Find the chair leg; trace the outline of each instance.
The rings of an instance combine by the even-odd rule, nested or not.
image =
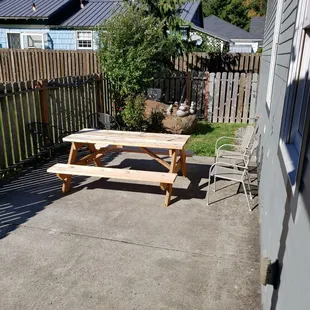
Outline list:
[[[247,192],[246,189],[245,184],[242,180],[242,183],[245,194],[248,206],[249,211],[253,211],[252,210],[250,206],[250,202],[248,198]]]
[[[214,192],[216,192],[216,175],[214,175]]]
[[[249,194],[251,201],[253,199],[251,191],[250,181],[250,177],[248,172],[246,173],[247,175],[247,182],[248,186]]]
[[[208,184],[207,197],[207,205],[209,205],[209,197],[210,189],[211,185],[210,187],[211,181],[211,176],[209,172],[209,180]]]

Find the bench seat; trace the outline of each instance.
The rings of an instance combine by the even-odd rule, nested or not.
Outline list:
[[[173,184],[177,176],[177,173],[169,173],[148,171],[134,170],[123,169],[115,168],[99,167],[87,166],[68,164],[64,164],[58,163],[48,169],[47,172],[52,173],[67,175],[76,175],[96,177],[103,178],[113,178],[127,180],[132,180],[137,181],[158,183]]]
[[[112,178],[124,180],[129,180],[145,182],[159,183],[162,189],[166,191],[166,197],[165,202],[166,208],[169,204],[172,190],[172,185],[177,177],[177,173],[168,173],[148,171],[135,170],[121,169],[117,168],[97,167],[80,165],[68,164],[64,164],[58,163],[47,169],[47,172],[52,173],[56,173],[60,179],[66,180],[67,176],[77,175],[84,176],[104,178]]]

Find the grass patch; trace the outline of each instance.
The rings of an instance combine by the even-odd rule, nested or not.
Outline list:
[[[186,145],[186,149],[190,149],[190,150],[194,151],[195,155],[204,156],[215,156],[215,144],[217,139],[223,136],[235,137],[236,131],[240,128],[248,126],[247,124],[231,123],[225,124],[227,123],[209,123],[205,121],[200,121],[202,122],[198,122],[197,127],[195,131],[191,136],[187,144]],[[223,139],[219,145],[226,143],[231,143],[234,141],[227,139]]]

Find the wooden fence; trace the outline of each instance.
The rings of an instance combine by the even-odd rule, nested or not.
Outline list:
[[[17,49],[0,49],[0,82],[13,82],[28,81],[42,79],[51,79],[72,76],[83,76],[100,72],[100,68],[97,57],[96,52],[92,51],[68,51],[52,50],[30,49],[25,50]],[[197,71],[222,72],[227,71],[232,72],[259,73],[260,60],[261,54],[218,54],[196,53],[192,53],[185,57],[180,57],[175,60],[175,70],[180,72]]]
[[[88,117],[93,113],[99,112],[112,113],[112,103],[109,89],[110,85],[106,78],[91,75],[93,76],[84,76],[70,77],[55,79],[51,81],[45,80],[39,82],[34,81],[0,84],[0,170],[20,163],[30,158],[38,152],[37,148],[27,130],[26,125],[33,122],[47,122],[60,128],[66,131],[73,132],[88,126]]]
[[[43,79],[51,79],[72,76],[84,76],[100,72],[98,60],[95,51],[66,51],[52,50],[30,49],[25,50],[17,49],[0,49],[0,82],[15,82],[36,80]]]
[[[178,73],[166,78],[157,80],[153,85],[154,89],[159,89],[162,94],[159,100],[168,104],[174,103],[175,101],[180,102],[187,101],[188,103],[195,102],[197,107],[197,117],[206,119],[211,122],[240,123],[252,123],[255,115],[258,85],[258,73],[219,72],[215,73],[203,72],[191,72],[187,74]]]
[[[261,57],[261,54],[249,53],[228,53],[224,54],[216,53],[203,53],[197,52],[195,53],[191,53],[186,56],[177,58],[175,61],[175,70],[180,71],[187,72],[188,70],[195,71],[224,72],[254,73],[259,73]]]

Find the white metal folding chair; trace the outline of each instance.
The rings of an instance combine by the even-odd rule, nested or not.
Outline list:
[[[249,163],[252,156],[257,147],[257,143],[253,143],[252,148],[245,153],[248,153],[243,155],[242,161],[238,164],[234,164],[229,162],[222,162],[218,161],[211,166],[209,170],[209,180],[207,196],[207,205],[209,205],[209,197],[210,193],[211,177],[213,177],[214,181],[214,191],[216,191],[216,179],[218,178],[238,182],[242,184],[248,206],[249,211],[252,211],[249,198],[252,199],[251,189],[250,184],[250,177],[249,173],[248,168]],[[245,182],[247,182],[249,196],[246,189]]]

